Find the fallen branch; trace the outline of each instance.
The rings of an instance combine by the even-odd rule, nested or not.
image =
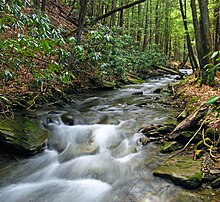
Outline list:
[[[170,156],[167,160],[168,160],[176,156],[184,151],[195,137],[199,132],[202,128],[207,119],[208,118],[204,119],[204,120],[201,124],[197,131],[195,133],[191,138],[182,149],[178,151],[174,154]]]
[[[208,106],[203,104],[202,104],[192,113],[176,126],[174,130],[169,134],[169,139],[175,139],[180,135],[181,131],[182,131],[186,130],[190,128],[199,122],[205,115],[208,109]]]
[[[169,67],[158,66],[156,65],[152,65],[151,67],[159,69],[167,72],[173,74],[181,76],[181,77],[185,75],[185,74],[179,71],[180,70],[175,70]]]
[[[96,23],[102,19],[103,19],[114,14],[115,13],[123,10],[134,6],[141,3],[145,2],[147,0],[140,0],[133,2],[129,4],[124,5],[120,7],[114,9],[108,12],[101,16],[97,17],[93,20],[91,24],[95,24]]]

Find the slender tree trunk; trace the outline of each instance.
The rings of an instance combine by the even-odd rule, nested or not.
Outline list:
[[[144,51],[146,49],[148,41],[148,20],[149,22],[148,17],[148,8],[149,10],[148,5],[148,0],[146,3],[146,9],[145,13],[146,11],[145,17],[145,21],[144,36],[143,46],[142,50]]]
[[[211,51],[211,41],[210,26],[208,8],[208,1],[206,0],[198,0],[199,4],[200,14],[200,26],[201,38],[203,55],[202,60],[202,64],[200,74],[201,72],[201,83],[204,84],[208,84],[213,85],[214,79],[210,80],[208,73],[205,68],[205,65],[209,63],[209,59],[207,56]]]
[[[156,16],[155,17],[155,44],[159,44],[159,0],[156,1],[155,12]]]
[[[153,13],[152,0],[149,0],[149,11],[150,15],[148,16],[150,16],[149,23],[150,34],[149,39],[149,44],[152,44],[153,34],[153,32],[152,23],[153,25],[152,21],[153,23],[152,19]]]
[[[189,32],[188,33],[187,19],[184,12],[184,8],[183,5],[182,0],[179,0],[180,8],[183,21],[185,32],[186,30],[187,49],[188,48],[190,62],[193,70],[194,72],[197,68],[198,70],[198,65],[194,54],[193,51],[193,49],[191,43]]]
[[[166,0],[165,10],[166,8],[165,15],[165,25],[164,34],[165,32],[164,39],[165,37],[164,42],[164,51],[165,55],[168,55],[169,49],[169,14],[168,3]]]
[[[196,5],[195,0],[191,0],[190,5],[191,6],[193,22],[194,30],[196,44],[196,48],[199,62],[200,69],[203,65],[204,66],[202,57],[203,59],[202,45],[200,32],[199,27],[197,13]]]
[[[42,7],[41,8],[42,12],[45,12],[46,10],[46,6],[47,0],[42,0]]]
[[[214,31],[215,29],[214,36],[214,50],[216,51],[220,50],[220,4],[217,0],[215,3],[216,4],[214,8]]]
[[[81,38],[83,26],[85,19],[86,12],[87,0],[80,0],[80,8],[79,19],[78,23],[77,38],[77,43],[79,44],[81,40]]]
[[[141,4],[138,4],[138,18],[139,20],[137,32],[137,40],[139,43],[140,46],[141,44],[141,37],[142,33],[141,29],[142,25],[141,16],[141,11],[142,7],[141,9]]]
[[[113,15],[112,13],[111,20],[110,26],[112,27],[115,26],[116,17],[115,12]],[[115,0],[112,0],[112,2],[111,9],[114,10],[115,8]]]
[[[123,8],[121,11],[120,9],[119,16],[119,25],[123,30],[123,25],[124,13]],[[120,1],[120,5],[122,8],[124,1],[123,0]]]

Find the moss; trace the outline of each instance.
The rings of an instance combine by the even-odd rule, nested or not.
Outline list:
[[[178,156],[171,159],[170,159],[162,165],[156,169],[155,169],[153,173],[155,175],[170,179],[174,184],[182,186],[186,188],[191,189],[199,187],[201,184],[202,179],[203,175],[201,171],[201,161],[195,161],[190,158]]]
[[[158,148],[159,152],[163,153],[167,153],[175,151],[181,148],[179,146],[177,143],[178,142],[166,142],[163,144]]]
[[[139,84],[144,82],[144,80],[140,78],[136,77],[135,78],[131,77],[127,77],[128,82],[132,84]]]
[[[192,96],[189,98],[187,98],[186,109],[187,113],[189,114],[195,110],[198,102],[200,99],[198,96]]]
[[[7,145],[11,146],[14,149],[29,153],[36,153],[36,152],[41,150],[45,145],[49,136],[48,132],[41,129],[39,127],[35,122],[23,117],[20,117],[15,120],[5,119],[1,119],[0,122],[0,141],[1,141]]]

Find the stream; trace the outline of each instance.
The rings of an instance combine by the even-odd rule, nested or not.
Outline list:
[[[178,201],[200,201],[198,197],[190,192],[174,185],[167,181],[153,176],[152,170],[161,164],[166,157],[157,151],[157,146],[154,142],[144,146],[139,142],[143,135],[139,130],[143,127],[148,125],[168,122],[174,120],[177,111],[171,107],[171,103],[167,101],[166,94],[154,93],[157,88],[165,88],[167,84],[175,81],[175,76],[168,76],[158,79],[152,79],[145,83],[125,86],[125,88],[106,91],[96,91],[68,96],[65,103],[59,104],[49,104],[43,107],[36,112],[43,126],[47,128],[51,133],[51,137],[46,150],[32,157],[21,159],[15,163],[9,162],[3,165],[8,171],[0,180],[0,202],[7,202],[92,202],[121,202],[136,201],[155,202]]]

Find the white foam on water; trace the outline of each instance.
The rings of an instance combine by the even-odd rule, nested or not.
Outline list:
[[[54,180],[50,180],[42,182],[36,183],[32,183],[16,184],[10,185],[0,190],[0,198],[1,202],[23,202],[27,201],[44,202],[42,201],[49,202],[64,202],[68,201],[81,202],[101,201],[106,193],[111,190],[111,186],[109,184],[101,182],[97,180],[91,179],[77,180],[73,181],[69,180],[63,180],[58,179]]]

